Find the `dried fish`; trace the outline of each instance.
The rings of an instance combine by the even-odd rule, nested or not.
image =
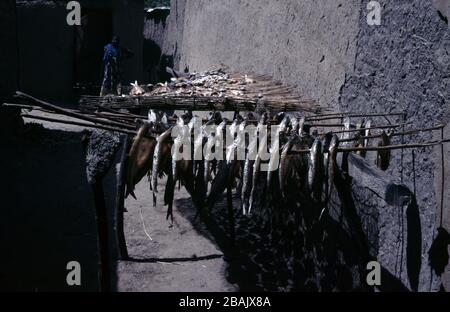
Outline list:
[[[319,139],[316,139],[313,144],[311,149],[310,156],[310,160],[308,174],[308,183],[309,189],[311,193],[312,198],[317,202],[321,202],[321,198],[323,183],[323,165],[322,144]]]
[[[145,90],[141,87],[140,86],[136,80],[134,83],[131,83],[132,88],[130,92],[130,95],[134,96],[143,95],[145,92]]]
[[[252,179],[252,187],[250,195],[249,204],[248,215],[252,214],[254,204],[257,186],[259,180],[261,165],[261,158],[259,154],[258,154],[255,161],[254,160]]]
[[[381,170],[385,171],[388,169],[390,162],[390,158],[391,154],[390,150],[382,150],[378,151],[376,164]],[[390,145],[390,138],[386,132],[382,130],[381,137],[381,138],[378,144],[379,147],[381,147]]]
[[[245,161],[243,172],[243,178],[241,194],[241,200],[243,215],[247,215],[247,213],[249,209],[249,197],[251,192],[252,178],[254,161],[250,159],[250,158],[247,154],[247,157]]]
[[[365,134],[365,130],[362,130],[358,132],[357,131],[355,136],[356,142],[355,147],[364,147],[364,142],[366,141],[362,138]],[[365,128],[365,121],[363,120],[356,124],[356,130]],[[365,158],[366,155],[366,151],[358,151],[356,154],[364,158]]]
[[[253,164],[252,177],[252,184],[249,201],[249,206],[247,214],[250,215],[252,211],[255,200],[256,191],[258,186],[261,166],[262,161],[261,156],[262,152],[267,149],[267,132],[263,132],[267,124],[269,118],[267,113],[263,113],[257,127],[257,137],[259,141],[259,147],[257,155],[255,160]]]
[[[276,138],[273,143],[272,141],[271,151],[270,149],[271,156],[269,162],[269,170],[267,176],[267,185],[270,189],[271,186],[273,174],[277,171],[277,166],[279,166],[280,155],[279,150],[280,142],[285,134],[289,124],[290,120],[289,116],[285,116],[279,125],[277,130],[278,134],[277,136],[276,134]]]
[[[281,156],[279,171],[279,181],[281,193],[283,197],[286,197],[285,193],[286,175],[288,170],[289,170],[288,166],[289,166],[288,154],[292,148],[294,143],[294,140],[296,140],[296,137],[291,137],[287,143],[283,146]]]
[[[152,179],[152,186],[153,194],[158,193],[158,189],[157,184],[158,176],[163,168],[162,165],[165,152],[169,149],[169,157],[170,155],[170,146],[168,149],[167,145],[164,149],[164,144],[167,144],[167,141],[171,136],[172,129],[169,129],[158,137],[153,158]]]
[[[325,203],[328,204],[331,194],[332,187],[334,182],[334,177],[337,171],[337,150],[339,146],[339,140],[338,136],[334,134],[331,139],[328,149],[327,164],[326,166],[327,170],[325,190],[326,194],[325,195]],[[325,206],[321,212],[319,218],[321,220],[328,206]]]
[[[351,119],[348,117],[347,116],[344,120],[343,124],[344,126],[344,130],[347,131],[351,129]],[[342,139],[345,140],[349,139],[350,137],[350,133],[348,132],[344,132],[342,135]],[[344,143],[344,146],[348,146],[348,143]]]
[[[371,121],[370,119],[365,123],[365,127],[366,129],[364,135],[367,137],[369,137],[371,134],[372,119]],[[364,140],[364,147],[368,147],[369,145],[369,139],[367,138]]]
[[[155,123],[159,121],[159,119],[156,113],[153,109],[150,109],[148,113],[148,122],[153,123]]]
[[[129,154],[127,164],[128,162],[127,181],[127,191],[126,198],[129,194],[135,198],[134,190],[135,186],[145,175],[151,168],[152,164],[152,157],[156,142],[155,140],[150,138],[146,138],[145,135],[149,132],[150,124],[144,123],[139,130],[138,133],[134,139]]]
[[[302,137],[306,134],[307,134],[305,127],[305,123],[306,119],[305,117],[301,117],[298,124],[298,133],[300,137]]]

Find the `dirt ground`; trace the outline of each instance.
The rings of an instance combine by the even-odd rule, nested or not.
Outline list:
[[[118,291],[164,291],[168,292],[235,291],[237,287],[228,283],[225,277],[226,265],[222,257],[222,253],[210,238],[204,236],[204,232],[196,230],[190,220],[197,222],[196,226],[201,226],[199,220],[194,220],[195,213],[190,205],[185,205],[186,201],[190,196],[183,188],[176,192],[176,196],[174,208],[174,224],[172,228],[166,218],[166,209],[163,205],[163,194],[161,190],[157,197],[157,205],[153,208],[153,201],[147,177],[137,185],[136,191],[137,201],[130,197],[125,202],[125,206],[128,211],[125,215],[125,232],[129,254],[133,260],[120,262],[118,266]],[[165,183],[161,179],[160,186]]]

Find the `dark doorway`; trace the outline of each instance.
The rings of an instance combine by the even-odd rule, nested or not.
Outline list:
[[[102,61],[104,46],[111,41],[112,35],[112,9],[83,9],[82,14],[82,25],[77,28],[75,39],[75,80],[76,84],[91,86],[100,86],[102,77]]]

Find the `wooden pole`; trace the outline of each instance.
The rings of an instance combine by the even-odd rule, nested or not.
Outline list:
[[[16,94],[20,97],[24,98],[33,102],[42,107],[55,112],[72,117],[91,122],[97,124],[101,124],[109,126],[119,127],[123,127],[130,130],[135,130],[135,126],[124,123],[113,121],[100,119],[84,115],[84,114],[76,112],[72,110],[62,108],[57,106],[38,99],[17,90]]]
[[[116,217],[115,224],[116,222],[115,230],[117,238],[119,257],[121,260],[125,260],[129,258],[126,242],[125,234],[124,229],[124,213],[125,187],[125,183],[127,168],[127,163],[128,155],[130,144],[130,139],[127,135],[124,139],[122,155],[120,161],[120,168],[117,180],[116,208]]]
[[[98,181],[92,185],[92,189],[94,194],[94,198],[96,210],[97,225],[98,237],[99,255],[100,261],[100,284],[102,292],[111,292],[111,277],[112,275],[110,258],[109,241],[107,210],[104,196],[104,192],[103,188],[102,181]]]
[[[367,130],[378,129],[389,129],[398,128],[407,125],[411,124],[410,123],[407,123],[403,124],[386,125],[378,126],[374,126],[370,128],[364,128],[347,130],[333,131],[333,133],[337,134],[346,133],[350,133],[363,131]]]
[[[60,119],[41,116],[37,116],[28,114],[21,114],[22,117],[25,118],[40,120],[58,123],[66,124],[84,127],[100,129],[110,131],[118,132],[131,135],[136,135],[135,131],[126,130],[114,127],[106,126],[91,124],[75,121],[62,120]]]
[[[405,144],[401,145],[391,145],[379,147],[366,147],[342,148],[338,148],[337,151],[340,152],[347,152],[368,151],[377,151],[392,150],[396,150],[408,148],[420,148],[429,147],[446,143],[450,143],[450,139],[439,141],[424,143]]]
[[[360,117],[381,117],[400,116],[404,114],[402,113],[369,113],[365,114],[345,113],[338,113],[334,114],[328,114],[305,117],[307,121],[315,121],[326,120],[339,119],[343,117],[357,118]]]
[[[430,147],[446,143],[450,143],[450,139],[445,139],[447,140],[429,142],[425,143],[402,144],[398,145],[390,145],[378,147],[379,146],[367,147],[360,147],[342,148],[338,148],[336,152],[346,152],[369,151],[374,151],[395,150],[411,148],[421,148]],[[290,152],[289,155],[305,154],[310,153],[310,149],[301,150]]]
[[[442,129],[443,127],[444,129],[445,125],[438,125],[438,126],[427,128],[417,129],[404,131],[391,134],[390,137],[402,136],[407,135],[415,134],[420,132],[424,132]],[[343,139],[338,142],[349,142],[356,141],[362,139],[370,139],[379,138],[383,135],[379,135],[363,136],[355,138]]]

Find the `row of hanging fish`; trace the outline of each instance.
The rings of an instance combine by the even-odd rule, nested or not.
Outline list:
[[[267,112],[258,117],[254,112],[243,116],[236,114],[233,120],[228,120],[217,112],[210,114],[205,123],[201,118],[188,113],[175,118],[180,133],[172,137],[174,127],[164,113],[151,110],[147,121],[143,123],[133,141],[128,158],[127,183],[127,195],[134,196],[135,185],[149,174],[150,188],[153,193],[154,205],[160,190],[158,183],[163,176],[167,176],[164,194],[164,202],[168,207],[167,218],[173,219],[172,209],[175,189],[177,182],[184,186],[191,196],[200,213],[207,207],[209,212],[227,188],[236,188],[241,198],[242,211],[245,215],[253,213],[256,201],[273,193],[279,193],[284,199],[288,198],[287,187],[293,183],[314,202],[321,203],[327,202],[337,165],[336,158],[339,147],[367,147],[372,130],[370,120],[360,122],[356,126],[356,131],[351,131],[350,119],[344,120],[344,132],[340,135],[329,132],[319,135],[317,130],[312,131],[305,118],[281,113],[271,117]],[[378,151],[376,164],[385,171],[389,167],[390,156],[389,151]],[[240,135],[249,124],[256,126],[256,132],[250,136]],[[383,131],[378,146],[389,145],[389,135]],[[185,156],[188,151],[182,151],[186,144],[191,147],[187,157],[175,157],[171,151],[176,151]],[[276,126],[278,136],[268,136],[267,126]],[[247,152],[244,159],[238,159],[238,151],[243,148]],[[195,125],[202,124],[199,135],[195,135]],[[221,145],[216,142],[225,142],[225,135],[231,136],[232,140]],[[212,132],[205,131],[207,126],[215,126],[216,130]],[[223,159],[214,157],[217,152],[223,153]],[[254,158],[249,151],[257,151]],[[358,152],[362,157],[366,156],[364,152]],[[264,153],[269,156],[263,158]]]

